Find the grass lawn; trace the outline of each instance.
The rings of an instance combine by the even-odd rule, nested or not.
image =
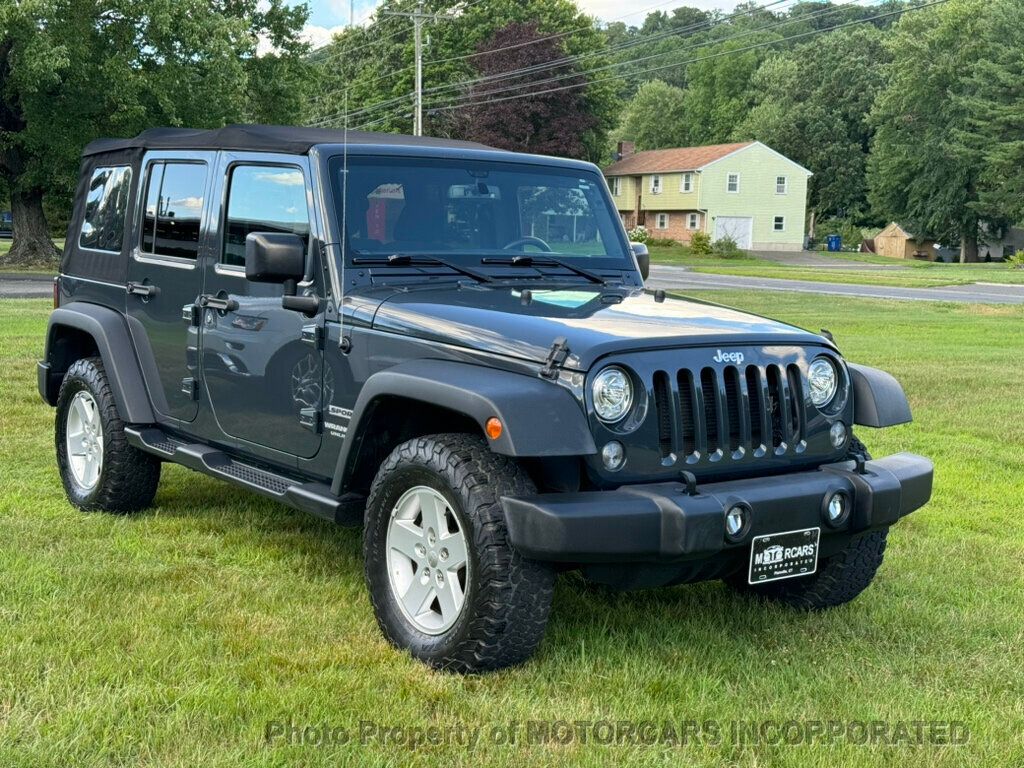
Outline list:
[[[937,465],[934,501],[893,529],[885,562],[872,587],[850,606],[813,616],[738,598],[718,582],[618,595],[588,589],[573,577],[560,580],[547,637],[535,659],[523,668],[476,679],[431,672],[389,647],[378,633],[362,581],[359,531],[340,529],[176,466],[167,466],[154,510],[128,519],[76,512],[64,500],[53,459],[52,411],[37,399],[34,376],[48,310],[46,301],[0,301],[3,377],[0,399],[0,766],[183,766],[488,765],[847,766],[1018,766],[1024,764],[1024,525],[1024,423],[1019,378],[1024,308],[889,302],[832,297],[822,302],[791,294],[701,292],[708,297],[815,328],[829,327],[849,358],[891,370],[905,384],[916,414],[914,424],[861,435],[877,455],[908,449],[930,455]],[[729,734],[732,722],[793,721],[962,721],[970,730],[969,742],[959,746],[860,745],[841,739],[810,746],[736,744]],[[525,744],[525,725],[516,730],[518,746],[502,745],[492,726],[551,720],[674,722],[681,739],[686,721],[715,722],[682,745]],[[418,747],[359,738],[360,721],[410,728],[484,728],[473,752],[451,743]],[[332,726],[353,741],[319,748],[264,737],[268,721]]]

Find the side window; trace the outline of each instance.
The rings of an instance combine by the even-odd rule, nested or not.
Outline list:
[[[125,219],[131,185],[131,169],[127,167],[96,168],[91,179],[86,200],[82,226],[79,241],[79,247],[89,249],[113,252],[120,252],[122,248]]]
[[[197,259],[207,173],[206,164],[168,162],[151,164],[148,176],[140,247],[144,253],[190,259]]]
[[[230,172],[227,209],[221,263],[231,266],[245,266],[245,243],[248,233],[257,232],[293,233],[307,240],[310,230],[304,176],[299,168],[287,166],[235,165]]]

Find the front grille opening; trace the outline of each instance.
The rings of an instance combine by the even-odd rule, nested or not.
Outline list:
[[[803,391],[800,370],[796,364],[790,364],[787,368],[789,391],[788,413],[790,421],[790,432],[793,436],[792,441],[796,445],[802,438],[802,416],[804,412],[803,399]]]
[[[704,413],[709,454],[721,448],[722,438],[717,416],[717,399],[718,391],[716,377],[714,369],[705,367],[701,372],[701,386],[703,397]]]
[[[771,446],[777,448],[785,442],[783,427],[784,410],[785,406],[780,369],[777,365],[769,365],[767,369],[769,407],[771,418],[771,427],[772,431]]]
[[[683,454],[689,456],[697,450],[694,405],[695,391],[693,375],[689,370],[680,370],[677,377],[680,397],[680,415],[682,427],[682,448]]]
[[[654,390],[655,404],[658,420],[658,427],[659,445],[662,458],[668,457],[672,451],[672,417],[670,403],[670,393],[668,375],[665,371],[657,371],[654,376]]]
[[[725,368],[724,377],[726,400],[726,408],[728,423],[729,450],[734,452],[742,446],[742,434],[740,410],[741,398],[740,379],[738,370],[732,366]]]
[[[755,366],[748,366],[745,373],[750,406],[751,430],[752,444],[756,448],[767,443],[762,429],[761,392],[761,379],[759,369]]]

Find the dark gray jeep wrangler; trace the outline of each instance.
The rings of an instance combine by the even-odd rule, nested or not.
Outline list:
[[[56,409],[56,457],[68,498],[79,509],[130,513],[152,504],[163,461],[178,463],[333,521],[364,525],[365,575],[378,621],[387,639],[430,665],[472,673],[527,660],[543,637],[557,571],[580,568],[586,579],[624,589],[722,578],[737,590],[811,610],[849,602],[869,584],[882,560],[888,527],[930,499],[933,465],[910,453],[872,460],[850,428],[890,426],[911,420],[907,399],[892,376],[844,361],[830,338],[722,306],[645,291],[647,250],[629,243],[599,170],[588,163],[515,154],[461,142],[283,127],[233,126],[213,131],[159,129],[133,139],[95,141],[86,151],[38,380],[41,396]]]

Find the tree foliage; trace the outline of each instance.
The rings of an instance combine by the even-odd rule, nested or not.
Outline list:
[[[305,8],[289,9],[282,0],[120,0],[116,3],[98,3],[93,0],[7,0],[0,5],[0,173],[10,193],[15,228],[14,242],[7,261],[18,263],[47,261],[54,253],[41,203],[46,192],[66,199],[72,190],[82,146],[97,136],[126,136],[155,125],[219,126],[231,121],[280,119],[300,108],[304,75],[300,56],[306,49],[297,37],[305,18]],[[255,56],[258,39],[262,34],[278,46],[278,52],[263,59]]]
[[[970,88],[970,73],[976,70],[979,61],[991,53],[978,37],[987,4],[981,0],[955,0],[947,4],[904,16],[884,42],[892,57],[887,83],[874,103],[870,119],[876,133],[868,166],[871,202],[884,217],[896,220],[919,236],[931,236],[947,243],[962,242],[962,260],[976,260],[979,223],[988,218],[979,207],[985,154],[964,139],[964,132],[970,128],[970,111],[964,99]]]
[[[688,145],[689,139],[686,111],[686,94],[682,89],[658,80],[651,80],[642,85],[624,111],[615,138],[634,141],[638,151]]]

